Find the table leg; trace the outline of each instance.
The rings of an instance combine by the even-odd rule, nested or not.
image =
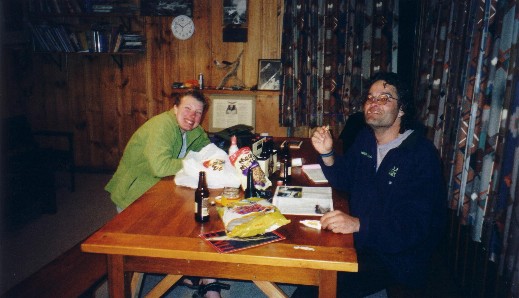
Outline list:
[[[121,255],[107,255],[108,261],[108,277],[109,297],[114,298],[119,298],[130,297],[131,294],[129,285],[126,285],[126,276],[124,270],[124,257]]]
[[[326,271],[324,270],[320,272],[319,281],[319,298],[335,298],[337,294],[337,272],[335,271]]]
[[[267,297],[274,298],[288,298],[288,296],[283,292],[281,288],[280,288],[274,283],[266,281],[253,281],[259,289],[267,295]]]
[[[140,297],[140,293],[144,276],[144,273],[138,272],[134,272],[132,277],[130,285],[131,285],[131,298],[136,298]]]
[[[175,283],[183,277],[183,275],[173,275],[171,274],[164,277],[147,295],[146,298],[159,298],[163,296]]]

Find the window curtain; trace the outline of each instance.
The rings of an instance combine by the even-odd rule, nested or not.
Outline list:
[[[280,126],[289,127],[288,136],[308,136],[307,128],[323,125],[329,125],[333,132],[338,136],[348,115],[361,108],[359,103],[363,86],[372,73],[378,71],[396,71],[398,43],[398,0],[388,1],[360,0],[321,0],[317,1],[303,0],[285,0],[282,36],[282,53],[283,73],[280,103]]]
[[[429,136],[440,151],[448,178],[449,203],[461,226],[468,227],[471,240],[480,243],[489,260],[496,263],[512,297],[519,296],[519,123],[519,46],[519,5],[516,0],[487,0],[437,1],[422,1],[418,38],[420,42],[417,58],[418,63],[417,72],[416,97],[421,99],[420,117],[429,128]],[[484,264],[478,263],[475,268],[483,268]]]

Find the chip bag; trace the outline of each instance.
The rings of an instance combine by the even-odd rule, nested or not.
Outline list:
[[[247,173],[252,169],[254,183],[256,188],[260,190],[264,190],[271,186],[272,184],[261,168],[256,158],[252,152],[249,147],[243,147],[229,157],[231,163],[234,167],[240,177],[242,187],[245,191],[247,184]]]
[[[218,208],[218,212],[224,224],[226,231],[228,237],[249,237],[267,233],[275,230],[284,225],[290,223],[290,220],[286,219],[284,215],[273,205],[264,199],[256,198],[250,198],[225,207]]]

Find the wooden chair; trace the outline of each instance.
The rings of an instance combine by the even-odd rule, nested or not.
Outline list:
[[[33,132],[27,119],[23,116],[16,116],[2,120],[2,165],[3,169],[2,182],[2,198],[4,207],[4,227],[9,229],[21,225],[42,213],[56,213],[55,185],[54,172],[61,168],[66,168],[70,175],[70,190],[75,191],[75,170],[72,132],[43,131],[39,132]],[[64,148],[56,147],[62,143]],[[39,143],[47,139],[45,144]]]

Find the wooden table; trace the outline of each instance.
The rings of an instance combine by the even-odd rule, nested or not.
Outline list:
[[[329,231],[308,228],[299,223],[299,220],[310,217],[294,216],[286,216],[293,221],[277,230],[287,238],[282,241],[228,254],[221,254],[199,237],[200,233],[224,229],[223,224],[219,218],[215,208],[210,208],[210,222],[201,224],[194,221],[194,189],[174,185],[173,176],[163,179],[136,201],[86,240],[81,247],[84,252],[103,254],[107,255],[109,290],[110,297],[130,297],[130,281],[132,272],[164,273],[171,274],[175,281],[183,275],[204,276],[248,280],[255,282],[264,292],[273,293],[280,289],[272,283],[277,282],[319,286],[319,297],[336,297],[337,271],[358,271],[358,266],[352,235],[335,234]],[[303,157],[305,163],[315,162],[316,153],[312,152],[311,145],[307,139],[300,150],[291,150],[292,157]],[[293,168],[293,177],[291,185],[312,185],[299,168]],[[347,211],[345,195],[333,190],[334,208]],[[222,192],[213,188],[210,193],[213,198]],[[296,249],[301,246],[306,247],[312,250]]]

